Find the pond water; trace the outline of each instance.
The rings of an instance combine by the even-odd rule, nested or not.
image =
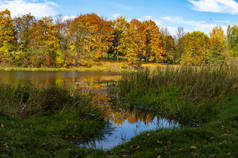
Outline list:
[[[90,148],[95,149],[101,149],[106,151],[110,150],[115,147],[129,141],[133,138],[142,133],[148,131],[154,131],[163,128],[174,128],[179,127],[179,124],[173,121],[170,121],[166,119],[155,116],[154,118],[150,118],[150,120],[136,120],[138,119],[128,117],[119,124],[116,123],[110,120],[109,121],[110,126],[107,128],[103,136],[102,137],[92,141],[86,143],[78,144],[82,147]]]
[[[132,107],[127,105],[120,104],[120,105],[114,103],[110,101],[111,97],[107,93],[107,89],[104,84],[102,90],[95,88],[94,93],[96,93],[97,97],[106,102],[101,105],[101,107],[105,112],[104,120],[108,123],[108,127],[105,130],[103,135],[92,141],[84,143],[76,142],[71,142],[80,146],[88,148],[98,149],[109,150],[121,144],[129,141],[133,138],[141,133],[148,131],[156,130],[162,128],[172,128],[179,127],[179,123],[162,118],[156,113],[148,109],[144,108],[140,106],[136,107]],[[0,71],[0,84],[32,84],[39,87],[54,86],[64,87],[65,86],[72,86],[76,85],[80,87],[91,86],[93,82],[97,83],[116,81],[120,80],[120,73],[98,72],[6,72]]]
[[[36,86],[43,87],[50,86],[50,85],[62,87],[66,85],[70,86],[71,85],[78,85],[88,83],[97,82],[116,81],[120,79],[120,75],[119,73],[107,72],[8,72],[0,71],[0,84],[32,84]]]

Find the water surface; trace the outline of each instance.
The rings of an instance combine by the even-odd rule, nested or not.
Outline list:
[[[165,118],[161,118],[158,113],[150,109],[145,106],[131,106],[127,104],[119,103],[120,104],[114,103],[106,102],[102,107],[105,111],[104,119],[110,124],[105,130],[104,134],[98,138],[89,142],[82,143],[78,142],[78,144],[82,147],[90,148],[95,149],[110,150],[115,147],[124,143],[129,142],[133,138],[144,132],[150,131],[154,131],[159,129],[176,128],[180,126],[177,122]],[[100,96],[103,95],[102,98],[106,98],[104,93],[99,93],[96,95]]]
[[[153,117],[155,118],[150,122],[146,122],[137,120],[135,120],[132,122],[128,119],[124,121],[119,125],[111,121],[109,121],[110,125],[106,130],[104,135],[102,137],[92,141],[85,143],[80,144],[81,147],[83,147],[95,149],[110,150],[115,147],[124,143],[128,142],[133,138],[144,132],[150,131],[154,131],[163,128],[174,128],[179,127],[179,124],[173,121],[170,121],[166,119],[157,117]]]
[[[163,128],[172,128],[177,127],[180,125],[173,121],[162,118],[156,113],[148,109],[144,108],[140,106],[136,107],[131,107],[125,104],[115,104],[110,101],[111,99],[107,92],[107,85],[103,84],[103,86],[98,86],[89,88],[95,93],[95,102],[100,103],[100,107],[106,112],[104,118],[108,125],[103,134],[97,138],[89,142],[72,142],[81,146],[89,148],[98,149],[109,150],[119,145],[129,141],[133,138],[142,133],[148,131],[157,130]],[[54,86],[58,86],[60,87],[76,85],[78,87],[85,87],[95,85],[94,83],[101,83],[105,82],[118,81],[121,77],[119,73],[105,72],[10,72],[0,71],[0,84],[32,84],[39,87]]]
[[[18,72],[13,71],[9,72],[4,71],[0,71],[0,84],[33,84],[33,85],[42,87],[43,86],[62,86],[76,84],[82,84],[95,82],[116,81],[120,79],[120,75],[119,73],[107,72],[24,72],[16,71]]]

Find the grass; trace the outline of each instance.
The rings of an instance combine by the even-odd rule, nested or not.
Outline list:
[[[43,67],[39,68],[29,67],[0,67],[0,71],[44,71],[48,72],[55,71],[60,72],[65,71],[69,71],[92,72],[123,72],[132,71],[126,62],[107,61],[99,61],[97,62],[92,63],[92,66],[84,66],[68,68],[57,68]]]
[[[117,147],[110,152],[111,157],[117,158],[122,157],[128,157],[132,158],[141,157],[146,158],[155,157],[174,157],[178,158],[189,157],[205,157],[203,158],[212,157],[220,158],[227,157],[237,157],[238,153],[237,149],[238,145],[237,140],[238,133],[237,129],[238,125],[238,101],[237,97],[229,97],[222,104],[227,107],[221,111],[215,119],[206,123],[199,127],[193,128],[185,127],[178,129],[162,129],[157,131],[144,133],[132,140],[132,141],[118,147]]]
[[[75,145],[72,141],[76,141],[80,142],[89,141],[101,135],[106,124],[103,118],[103,111],[99,110],[96,106],[92,105],[89,96],[71,95],[72,91],[54,87],[50,87],[42,89],[30,86],[5,86],[0,86],[0,99],[1,103],[0,114],[0,153],[1,157],[81,157],[85,155],[93,155],[97,152],[100,156],[101,151],[95,151],[81,148]]]
[[[72,141],[85,141],[93,139],[101,134],[106,125],[103,117],[103,111],[96,108],[97,102],[101,104],[101,98],[94,97],[88,92],[86,96],[76,92],[72,92],[68,90],[48,87],[49,88],[40,89],[33,87],[24,87],[1,86],[0,89],[0,153],[2,157],[100,157],[117,158],[126,157],[135,158],[139,157],[143,158],[184,157],[238,157],[238,130],[238,68],[229,66],[207,67],[160,67],[153,71],[146,70],[134,72],[124,73],[115,90],[120,101],[128,103],[132,106],[137,105],[141,105],[150,109],[168,119],[178,121],[182,127],[173,129],[161,129],[156,131],[146,132],[138,136],[127,143],[121,145],[109,151],[94,150],[82,148],[72,143]]]
[[[129,72],[136,71],[139,69],[135,67],[131,65],[130,65],[125,61],[119,61],[121,62],[113,61],[106,61],[100,60],[102,61],[98,61],[91,64],[93,65],[89,67],[84,66],[68,68],[55,68],[43,67],[39,68],[29,67],[12,67],[0,66],[0,71],[35,71],[35,72],[39,71],[50,72],[55,71],[59,72],[70,71],[89,72]],[[159,66],[164,67],[164,65],[155,63],[148,64],[150,63],[145,63],[143,64],[142,64],[141,68],[147,68],[154,69]]]
[[[222,102],[226,96],[237,95],[238,89],[238,71],[237,67],[219,66],[221,67],[209,67],[184,67],[176,68],[168,67],[164,69],[163,68],[159,68],[151,73],[149,70],[132,73],[128,73],[124,74],[119,84],[121,96],[125,96],[130,103],[135,104],[141,103],[165,114],[166,117],[172,117],[182,123],[191,124],[197,124],[208,121],[210,116],[212,119],[218,111],[222,109],[217,103]]]
[[[238,71],[237,67],[220,67],[188,67],[174,68],[168,67],[164,69],[159,68],[153,73],[147,70],[133,73],[127,73],[123,75],[122,79],[119,83],[119,95],[125,102],[129,102],[131,106],[136,105],[143,105],[148,107],[159,113],[163,116],[180,122],[182,128],[172,129],[163,129],[152,132],[147,132],[138,136],[133,140],[110,151],[110,157],[142,157],[146,158],[155,157],[238,157],[237,149],[238,145],[237,141],[238,131],[237,133],[238,121],[238,99],[237,95]]]

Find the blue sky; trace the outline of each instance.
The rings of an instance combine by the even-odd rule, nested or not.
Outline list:
[[[12,16],[16,16],[30,12],[36,17],[45,16],[54,16],[61,14],[66,18],[75,16],[86,13],[96,13],[108,19],[112,19],[118,16],[125,16],[129,20],[135,18],[142,20],[152,19],[161,27],[167,27],[171,34],[175,34],[177,27],[182,26],[186,32],[190,31],[199,30],[208,33],[214,27],[218,25],[226,29],[228,24],[235,24],[238,19],[238,2],[234,0],[0,0],[0,10],[3,10],[7,8],[12,11]]]

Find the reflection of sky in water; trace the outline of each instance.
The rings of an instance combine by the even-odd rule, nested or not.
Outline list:
[[[133,138],[142,133],[148,131],[157,130],[161,128],[174,128],[179,126],[179,124],[172,121],[173,122],[161,118],[155,117],[153,121],[148,123],[147,123],[140,121],[133,123],[131,123],[127,120],[125,121],[120,125],[115,124],[110,121],[111,125],[112,123],[111,128],[113,129],[109,134],[108,132],[104,135],[102,140],[98,140],[90,142],[80,146],[85,146],[83,147],[98,149],[109,150],[113,148],[118,145],[122,144],[129,141]]]

